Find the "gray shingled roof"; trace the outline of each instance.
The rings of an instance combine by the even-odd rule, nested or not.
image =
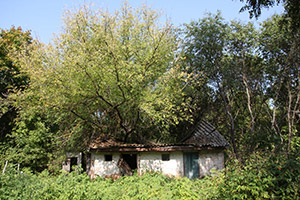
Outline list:
[[[216,128],[206,121],[202,119],[202,121],[198,123],[195,127],[190,133],[190,134],[181,141],[182,142],[186,144],[193,144],[200,147],[212,147],[216,148],[221,147],[227,147],[230,145],[229,144],[225,138],[216,130]]]

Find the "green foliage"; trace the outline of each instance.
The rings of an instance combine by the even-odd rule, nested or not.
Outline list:
[[[264,160],[261,158],[257,158],[252,161],[244,166],[240,166],[238,162],[231,164],[227,169],[224,182],[221,188],[221,192],[222,199],[272,199],[271,195],[274,177],[271,174],[267,173],[266,169],[263,165],[268,164],[264,162],[257,162],[258,160],[260,161]]]
[[[221,199],[299,199],[300,178],[299,174],[300,166],[300,162],[293,157],[287,160],[284,156],[276,155],[269,157],[263,154],[256,153],[242,165],[237,161],[230,163],[227,167],[224,181],[220,185],[220,194]]]
[[[16,55],[22,51],[30,46],[32,42],[32,38],[29,31],[24,31],[19,27],[17,28],[13,27],[8,30],[0,29],[0,167],[4,166],[6,160],[10,161],[8,162],[14,161],[13,157],[16,156],[18,157],[16,151],[22,152],[24,149],[18,147],[16,150],[15,146],[17,141],[14,141],[14,129],[21,123],[17,122],[18,116],[18,107],[15,103],[12,97],[14,95],[19,91],[22,91],[28,86],[29,80],[28,76],[22,72],[22,67],[20,63],[16,58]],[[26,152],[31,151],[27,149]],[[23,138],[27,140],[27,137]],[[32,159],[29,163],[31,164]]]
[[[181,72],[181,66],[177,65],[177,53],[178,43],[174,28],[168,23],[161,25],[159,21],[159,16],[156,12],[144,7],[139,9],[134,9],[125,4],[120,11],[114,14],[110,14],[101,10],[94,10],[86,6],[82,7],[74,12],[66,12],[64,19],[64,32],[49,45],[35,44],[34,49],[29,56],[22,54],[20,59],[31,80],[30,87],[16,98],[19,103],[24,105],[24,109],[35,108],[47,113],[61,117],[59,122],[62,139],[69,144],[87,144],[92,137],[107,137],[127,141],[139,142],[148,139],[158,139],[168,136],[168,127],[181,121],[189,119],[191,105],[184,92],[185,85],[193,83],[201,84],[201,77],[193,76]]]
[[[261,9],[263,8],[267,8],[272,7],[277,4],[277,5],[281,2],[287,0],[266,0],[256,1],[246,0],[246,5],[241,8],[240,12],[242,12],[248,10],[249,12],[250,18],[254,17],[258,18],[261,14]],[[244,0],[239,0],[242,2],[244,2]]]
[[[242,12],[248,10],[250,17],[250,18],[254,17],[258,18],[261,14],[262,7],[263,8],[269,8],[279,4],[282,3],[284,7],[285,11],[284,16],[287,20],[285,22],[291,21],[291,28],[294,32],[299,34],[299,30],[300,24],[299,25],[300,9],[300,4],[298,0],[262,0],[258,1],[246,0],[239,0],[242,2],[246,1],[246,5],[241,8],[240,12]]]
[[[17,111],[9,97],[10,94],[15,92],[15,90],[23,90],[28,84],[28,78],[25,74],[21,73],[21,67],[19,63],[15,58],[16,53],[22,51],[27,46],[31,44],[32,40],[31,36],[29,31],[24,32],[20,27],[18,28],[12,27],[11,29],[7,30],[0,29],[0,140],[3,141],[9,139],[5,136],[9,136],[11,132],[14,125],[14,120],[17,115]]]
[[[213,199],[218,194],[217,185],[222,179],[218,177],[207,178],[199,180],[190,180],[186,178],[172,178],[164,176],[158,173],[147,173],[141,176],[124,176],[117,180],[113,181],[110,178],[106,179],[98,178],[91,181],[85,174],[78,174],[78,170],[71,173],[63,173],[56,177],[50,176],[46,170],[37,176],[29,173],[17,174],[16,171],[9,170],[4,174],[0,175],[0,198],[3,199],[92,199],[175,199]]]
[[[268,162],[266,167],[268,171],[268,173],[274,177],[273,183],[275,188],[271,188],[274,190],[274,196],[277,197],[281,197],[277,199],[299,199],[300,191],[300,186],[299,188],[300,180],[300,163],[299,156],[297,155],[290,155],[289,159],[287,159],[283,156],[278,155],[270,157],[271,162]]]
[[[50,126],[46,122],[46,120],[42,120],[38,115],[34,115],[26,114],[22,113],[22,120],[18,121],[14,130],[11,136],[12,142],[10,142],[10,146],[7,150],[6,155],[3,159],[7,160],[14,163],[20,163],[22,167],[29,167],[31,170],[39,172],[43,170],[48,167],[49,162],[52,158],[56,144],[55,146],[54,135],[55,131],[50,129]]]
[[[218,124],[218,130],[230,141],[232,149],[232,155],[239,160],[245,160],[254,152],[259,150],[278,151],[284,151],[288,154],[295,149],[299,140],[299,126],[295,125],[299,122],[300,97],[299,76],[299,36],[294,33],[289,24],[283,23],[284,16],[275,16],[263,23],[261,29],[256,29],[252,23],[244,24],[235,21],[225,22],[220,13],[208,15],[202,19],[186,24],[182,31],[184,40],[182,47],[182,52],[185,58],[182,62],[187,66],[184,70],[193,70],[199,73],[203,73],[207,77],[205,86],[211,90],[192,90],[190,94],[194,102],[204,101],[200,97],[206,95],[209,103],[209,110],[205,104],[198,103],[202,114],[194,113],[196,119],[204,116]],[[197,91],[198,95],[193,94]]]
[[[64,172],[56,176],[50,175],[48,171],[44,171],[38,175],[27,172],[20,173],[15,170],[17,166],[9,166],[4,174],[0,174],[0,199],[196,199],[268,199],[299,199],[300,178],[299,174],[300,170],[300,162],[293,159],[288,160],[280,156],[272,157],[267,159],[257,154],[250,159],[241,166],[238,161],[229,163],[225,171],[216,173],[213,175],[198,179],[191,180],[187,178],[177,178],[165,176],[159,173],[152,173],[148,172],[141,176],[136,175],[130,176],[125,176],[115,180],[109,178],[105,179],[99,177],[94,180],[90,180],[88,176],[80,173],[80,170],[69,173]]]
[[[268,140],[266,134],[268,131],[265,125],[266,121],[262,112],[270,109],[264,103],[265,99],[264,92],[266,86],[264,83],[264,72],[265,68],[264,63],[257,50],[259,33],[251,23],[245,24],[234,21],[230,23],[225,22],[220,13],[215,15],[211,14],[204,18],[186,25],[183,30],[184,38],[184,42],[182,50],[186,58],[184,61],[189,68],[199,72],[203,72],[207,78],[206,87],[210,88],[210,94],[204,93],[209,98],[211,103],[209,108],[202,115],[220,124],[218,130],[224,134],[231,142],[234,154],[238,159],[240,152],[244,152],[242,156],[250,154],[256,146],[256,141],[261,138],[260,144],[267,143],[263,140]],[[261,145],[259,147],[265,148],[265,146]]]

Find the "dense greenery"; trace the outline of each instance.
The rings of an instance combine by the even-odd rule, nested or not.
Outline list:
[[[46,168],[53,152],[54,145],[51,144],[53,133],[55,133],[55,129],[48,126],[46,120],[41,118],[42,114],[30,109],[21,109],[21,104],[15,102],[15,95],[26,90],[30,82],[30,77],[24,73],[23,65],[21,63],[17,58],[19,53],[23,51],[26,55],[30,51],[33,40],[30,35],[30,31],[24,31],[19,27],[17,28],[13,27],[8,30],[1,30],[0,37],[0,74],[1,78],[0,85],[0,158],[0,165],[4,166],[5,161],[8,160],[13,163],[22,163],[22,167],[28,167],[36,171],[41,171]]]
[[[300,43],[299,30],[293,19],[286,14],[280,16],[276,15],[262,23],[258,29],[251,23],[245,24],[235,21],[227,22],[222,18],[221,13],[209,14],[203,18],[183,25],[181,29],[174,28],[169,22],[161,23],[160,14],[145,7],[134,9],[125,3],[120,11],[112,14],[84,6],[77,10],[65,13],[63,32],[49,44],[44,44],[32,39],[29,32],[23,32],[21,28],[6,30],[1,30],[0,39],[0,124],[0,166],[2,170],[7,160],[9,164],[20,164],[20,170],[32,171],[21,174],[8,167],[5,174],[0,175],[0,199],[71,199],[134,199],[299,199],[300,149]],[[65,151],[72,150],[85,151],[90,142],[96,138],[114,139],[119,141],[140,143],[149,142],[173,142],[185,135],[189,127],[204,118],[212,122],[231,144],[227,152],[227,169],[219,175],[198,180],[168,178],[158,174],[147,174],[143,176],[124,177],[114,182],[109,180],[97,179],[91,182],[86,175],[78,175],[76,171],[68,175],[59,172]],[[276,1],[264,1],[271,7]],[[45,169],[51,173],[56,172],[58,176],[49,175]]]
[[[236,158],[240,160],[247,159],[253,152],[262,150],[283,152],[287,154],[291,153],[291,147],[295,153],[299,151],[299,126],[295,125],[299,122],[300,93],[299,82],[299,39],[293,33],[288,25],[282,25],[282,16],[275,16],[263,23],[261,29],[257,30],[251,23],[245,24],[233,21],[229,23],[225,22],[219,13],[187,24],[183,30],[184,36],[183,50],[185,57],[184,64],[195,71],[202,71],[207,77],[206,87],[210,89],[210,101],[209,110],[205,110],[204,115],[219,125],[219,129],[231,142],[232,152]]]
[[[15,107],[11,103],[8,96],[16,90],[24,89],[28,84],[28,79],[25,75],[20,72],[20,64],[14,59],[15,53],[19,51],[27,46],[31,43],[32,39],[29,31],[23,32],[21,28],[12,27],[10,30],[0,30],[0,78],[1,76],[0,85],[0,137],[1,141],[4,141],[10,139],[6,136],[9,136],[14,126],[14,120],[17,115],[17,111]]]
[[[141,176],[134,175],[122,177],[116,180],[97,178],[91,181],[88,176],[75,171],[68,173],[62,173],[58,176],[53,176],[49,175],[48,171],[44,171],[38,175],[31,174],[30,172],[21,173],[9,167],[6,173],[0,176],[0,199],[103,199],[196,199],[274,199],[286,199],[295,200],[299,199],[300,171],[300,164],[291,160],[290,162],[283,162],[277,157],[274,162],[260,156],[255,156],[242,168],[238,162],[239,161],[230,163],[226,170],[216,175],[202,179],[191,180],[186,178],[176,178],[164,176],[158,173],[147,173]]]

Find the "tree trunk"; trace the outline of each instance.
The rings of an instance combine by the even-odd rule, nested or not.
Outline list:
[[[224,89],[217,80],[217,83],[221,96],[223,100],[224,107],[225,113],[225,115],[230,124],[230,138],[232,145],[233,150],[236,158],[237,159],[239,160],[239,157],[236,145],[235,137],[236,139],[235,129],[234,120],[233,116],[231,112],[230,105],[228,105],[226,98],[226,93],[225,95]]]
[[[254,136],[255,122],[255,118],[253,114],[251,102],[251,94],[247,80],[247,79],[244,73],[243,74],[243,82],[245,86],[247,97],[247,105],[249,113],[250,113],[251,120],[250,124],[251,122],[250,134],[252,139]],[[253,142],[251,142],[250,147],[249,153],[251,154],[254,150],[254,147]]]

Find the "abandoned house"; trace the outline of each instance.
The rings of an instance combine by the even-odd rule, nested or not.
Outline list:
[[[201,121],[188,135],[179,142],[174,144],[127,144],[115,142],[109,140],[91,144],[85,162],[81,153],[76,154],[68,153],[67,156],[67,160],[63,165],[63,170],[67,171],[71,171],[73,165],[84,164],[86,167],[87,172],[93,179],[97,176],[106,177],[117,175],[131,175],[135,170],[139,175],[147,171],[158,171],[164,174],[177,177],[180,176],[185,176],[189,178],[198,178],[209,174],[211,169],[219,170],[224,168],[224,150],[230,145],[221,134],[210,124],[206,121]]]

